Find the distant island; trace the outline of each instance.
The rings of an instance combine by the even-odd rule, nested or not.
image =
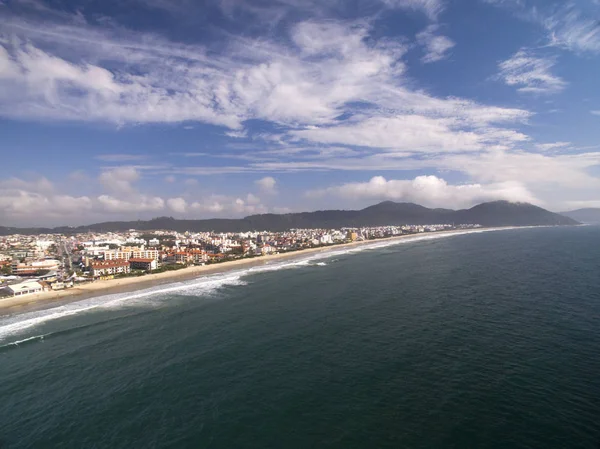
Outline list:
[[[176,219],[169,217],[161,217],[149,220],[106,222],[77,227],[33,228],[0,227],[0,235],[23,234],[27,235],[44,234],[71,234],[87,232],[116,232],[134,229],[141,231],[166,230],[181,232],[246,232],[256,230],[263,230],[277,232],[293,229],[326,229],[331,228],[397,225],[452,224],[478,224],[485,227],[512,226],[577,225],[582,221],[573,216],[557,214],[528,203],[516,203],[505,201],[499,201],[483,203],[468,209],[457,210],[437,208],[431,209],[412,203],[400,203],[386,201],[360,210],[326,210],[300,213],[251,215],[240,219]]]
[[[600,208],[585,208],[566,212],[561,212],[561,214],[579,222],[587,224],[600,224]]]

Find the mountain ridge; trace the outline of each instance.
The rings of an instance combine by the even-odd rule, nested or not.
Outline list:
[[[262,214],[252,215],[239,219],[177,219],[170,217],[159,217],[148,220],[104,222],[75,227],[64,226],[52,228],[35,227],[31,228],[0,227],[0,235],[21,234],[50,234],[55,233],[70,234],[86,232],[115,232],[133,229],[142,231],[161,230],[200,232],[206,231],[229,232],[240,232],[257,230],[274,231],[283,231],[295,228],[333,228],[396,225],[453,224],[478,224],[486,226],[576,225],[578,221],[563,215],[557,214],[527,203],[513,203],[506,201],[498,201],[483,203],[468,209],[453,210],[440,208],[432,209],[413,203],[398,203],[390,201],[385,201],[359,210],[321,210],[310,212],[279,214]]]

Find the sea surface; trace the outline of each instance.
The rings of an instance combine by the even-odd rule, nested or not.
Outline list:
[[[0,317],[0,449],[25,448],[457,448],[599,448],[600,439],[600,226],[503,230],[453,236],[429,235],[395,244],[381,243],[248,270],[230,272],[137,292],[100,297],[37,312]]]

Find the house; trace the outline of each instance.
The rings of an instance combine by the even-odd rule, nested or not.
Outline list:
[[[62,290],[64,289],[73,287],[73,281],[66,282],[62,282],[58,281],[60,282],[55,282],[51,284],[51,288],[53,291]]]
[[[103,261],[94,261],[90,263],[91,271],[94,277],[128,273],[131,271],[129,262],[126,260],[115,259],[117,260]]]
[[[156,259],[148,258],[130,258],[129,260],[130,270],[138,270],[151,271],[157,269],[158,265]]]
[[[35,281],[26,281],[16,284],[8,285],[5,290],[8,291],[9,295],[14,296],[21,296],[29,294],[38,293],[42,292],[42,286],[39,282]]]

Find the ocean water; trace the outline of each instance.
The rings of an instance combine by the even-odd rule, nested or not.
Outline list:
[[[445,237],[433,235],[397,244],[379,243],[368,249],[338,250],[329,254],[213,276],[132,293],[100,297],[47,310],[0,318],[0,449],[13,448],[599,448],[600,439],[600,227],[509,229]]]

